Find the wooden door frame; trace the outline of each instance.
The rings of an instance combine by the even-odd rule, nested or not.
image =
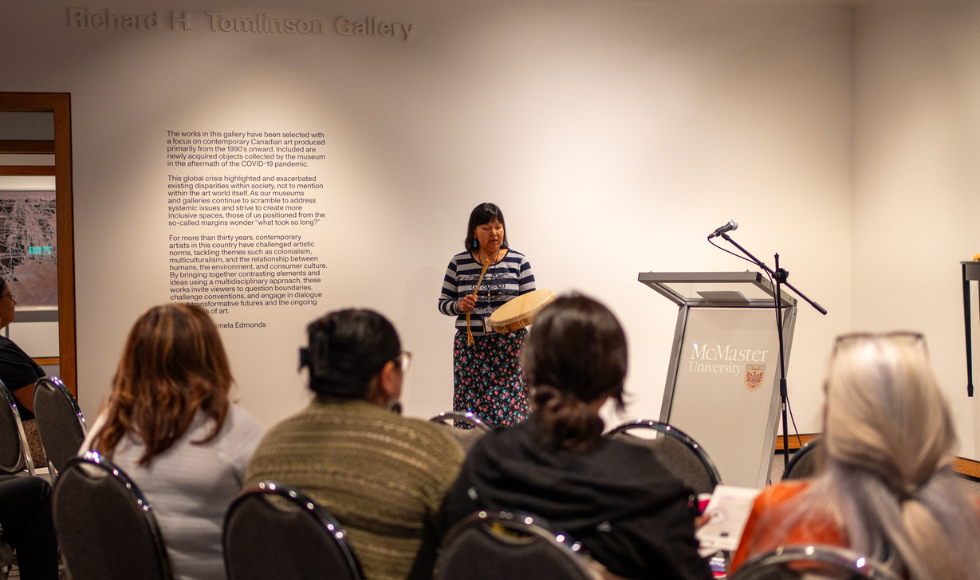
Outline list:
[[[56,230],[58,249],[58,305],[60,378],[77,399],[77,373],[74,242],[73,235],[72,154],[70,93],[34,93],[0,92],[0,112],[51,112],[54,116],[54,136],[53,149],[55,160],[53,171],[56,184]],[[20,169],[21,173],[3,173],[24,175],[25,168],[8,168],[14,171]]]

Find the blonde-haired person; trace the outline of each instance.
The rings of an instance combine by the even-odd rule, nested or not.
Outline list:
[[[81,449],[94,449],[105,455],[132,478],[147,498],[161,527],[176,578],[184,580],[225,579],[221,537],[223,518],[232,499],[242,488],[246,465],[264,432],[258,421],[242,408],[228,401],[233,381],[228,361],[215,325],[205,310],[193,304],[176,304],[153,307],[140,316],[129,333],[108,401]]]
[[[839,336],[830,360],[826,388],[823,468],[814,479],[803,482],[786,482],[768,488],[757,498],[731,567],[734,572],[747,558],[783,545],[815,543],[845,546],[887,564],[895,573],[918,580],[980,579],[980,552],[975,545],[980,534],[980,512],[950,468],[956,439],[949,411],[935,379],[921,334],[895,333],[880,335],[858,334]]]

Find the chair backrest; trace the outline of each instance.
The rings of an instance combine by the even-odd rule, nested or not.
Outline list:
[[[34,464],[28,450],[26,434],[14,398],[4,384],[0,380],[0,473],[16,473],[27,470],[31,475],[36,475]]]
[[[581,553],[581,545],[568,538],[565,534],[549,530],[546,523],[530,514],[507,511],[478,511],[455,525],[444,538],[435,567],[433,580],[512,580],[516,578],[532,578],[536,580],[595,580],[601,577],[598,572]]]
[[[44,377],[35,382],[34,397],[35,416],[43,448],[48,461],[49,470],[55,476],[70,459],[76,455],[86,435],[85,421],[82,413],[71,393],[58,377]]]
[[[886,580],[899,580],[899,578],[881,565],[853,551],[835,546],[811,545],[805,546],[781,547],[746,561],[730,578],[734,580],[855,580],[865,579]]]
[[[467,425],[478,431],[488,432],[492,429],[479,417],[471,412],[443,412],[429,419],[432,422],[450,425],[454,425],[457,423]]]
[[[66,462],[54,485],[52,514],[62,553],[73,580],[173,580],[170,563],[159,527],[147,501],[129,477],[96,452],[92,451]]]
[[[666,424],[650,420],[639,419],[621,425],[610,431],[606,436],[624,441],[649,447],[657,459],[676,477],[697,493],[711,493],[721,480],[720,474],[707,453],[695,440],[676,428]]]
[[[792,479],[803,479],[811,476],[816,473],[821,464],[820,457],[822,452],[820,449],[820,438],[814,438],[796,452],[788,463],[782,478],[783,480]]]
[[[457,441],[466,453],[478,439],[491,431],[491,428],[477,416],[470,412],[445,412],[430,418],[430,421],[446,427],[452,431],[448,431]],[[465,425],[472,428],[461,427]]]
[[[327,511],[297,489],[266,481],[253,488],[244,491],[232,502],[225,519],[223,540],[226,571],[229,580],[267,580],[273,578],[284,580],[302,580],[316,578],[329,578],[333,580],[362,580],[361,566],[348,542],[346,533]]]

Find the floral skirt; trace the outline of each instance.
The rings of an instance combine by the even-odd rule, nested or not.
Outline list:
[[[474,345],[468,345],[466,332],[457,332],[454,342],[454,393],[453,410],[457,412],[472,412],[492,426],[511,426],[526,419],[529,413],[524,373],[518,357],[528,335],[526,328],[505,334],[492,334],[474,337]]]

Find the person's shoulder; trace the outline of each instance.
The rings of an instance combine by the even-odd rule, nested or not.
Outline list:
[[[475,261],[469,251],[464,251],[454,255],[451,259],[451,263],[457,264],[467,262],[475,262]]]
[[[214,440],[217,447],[218,456],[228,463],[236,465],[244,465],[254,452],[265,434],[265,428],[251,413],[244,408],[234,403],[230,403],[221,430]],[[197,429],[190,443],[196,440],[201,436],[205,436],[213,423],[210,419],[204,418],[205,420],[201,427]],[[196,420],[204,414],[199,410]]]
[[[266,439],[278,435],[289,433],[297,429],[303,429],[305,425],[317,421],[317,415],[323,412],[322,405],[317,405],[316,399],[307,406],[294,414],[282,419],[266,430]]]
[[[441,455],[455,458],[461,462],[463,457],[463,451],[458,441],[451,435],[450,426],[439,424],[425,419],[395,415],[393,419],[403,428],[415,434],[426,446],[430,450]]]
[[[537,449],[542,439],[540,427],[530,418],[511,426],[496,426],[478,439],[466,453],[467,458],[487,456],[503,456],[514,457],[525,454],[528,449]]]
[[[646,445],[646,441],[638,437],[633,437],[628,434],[625,436],[612,436],[605,434],[602,439],[601,448],[602,452],[607,455],[618,458],[622,461],[627,462],[637,462],[641,464],[654,464],[658,463],[651,448]]]
[[[0,335],[0,354],[7,357],[24,358],[30,358],[15,342],[4,336]]]
[[[231,428],[233,432],[253,437],[260,438],[266,431],[263,425],[253,414],[243,407],[235,403],[230,403],[226,420],[230,423]]]
[[[650,485],[667,485],[675,487],[683,487],[683,481],[676,476],[658,459],[650,448],[642,444],[620,440],[606,436],[593,452],[596,461],[613,473],[629,473],[631,478],[638,480],[645,480]]]
[[[504,258],[505,260],[514,261],[526,261],[526,255],[519,251],[512,248],[507,248],[508,251],[506,256]]]
[[[804,480],[789,480],[765,487],[756,498],[756,503],[763,506],[772,506],[782,504],[800,495],[809,488],[809,484]]]

